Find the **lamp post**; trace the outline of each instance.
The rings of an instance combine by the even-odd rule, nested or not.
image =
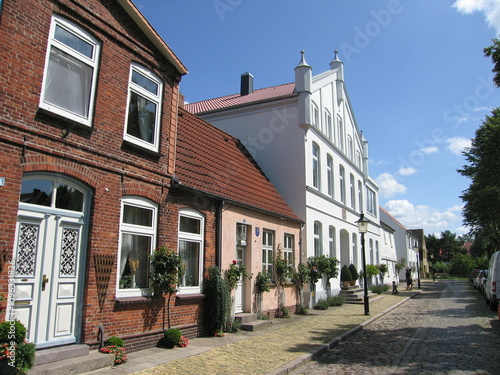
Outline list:
[[[417,258],[417,272],[418,282],[418,286],[419,290],[421,288],[420,279],[420,272],[419,257],[420,259],[419,252],[419,247],[417,241],[412,249],[416,252]]]
[[[366,263],[365,250],[365,240],[364,236],[367,231],[368,227],[369,220],[365,218],[362,212],[358,221],[356,221],[358,228],[361,235],[362,257],[363,268],[364,290],[364,295],[363,299],[364,305],[364,315],[370,315],[369,308],[368,290],[367,281]]]

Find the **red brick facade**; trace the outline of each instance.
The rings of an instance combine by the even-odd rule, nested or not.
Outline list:
[[[179,95],[178,87],[183,71],[165,56],[153,31],[148,37],[131,16],[130,8],[126,10],[120,4],[130,5],[128,1],[102,0],[4,0],[0,23],[0,89],[0,176],[6,180],[0,190],[3,205],[0,215],[0,258],[10,260],[13,256],[18,206],[23,176],[32,172],[45,172],[74,179],[92,190],[88,236],[85,252],[86,268],[81,323],[81,342],[95,346],[98,341],[98,326],[103,326],[106,337],[114,335],[124,338],[130,351],[155,344],[166,325],[164,321],[163,300],[152,300],[148,298],[116,298],[117,261],[115,261],[104,294],[97,294],[95,254],[108,254],[118,258],[121,197],[133,195],[149,199],[158,206],[157,245],[177,249],[178,210],[192,200],[177,196],[171,192],[170,182],[174,168],[177,116]],[[99,40],[101,45],[93,120],[89,128],[44,111],[39,106],[46,57],[49,27],[54,13],[82,28]],[[159,152],[146,151],[123,140],[131,63],[138,63],[154,72],[163,82],[161,122]],[[183,327],[183,334],[192,337],[203,334],[203,298],[199,295],[192,298],[172,298],[172,327]],[[205,212],[205,267],[215,263],[216,228],[211,206]],[[0,294],[6,297],[8,292],[7,264],[0,273]],[[140,20],[142,16],[131,14]]]

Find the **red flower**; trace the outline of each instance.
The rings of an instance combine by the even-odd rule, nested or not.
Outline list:
[[[236,265],[238,263],[236,262],[238,261],[234,260],[232,261],[233,265]]]

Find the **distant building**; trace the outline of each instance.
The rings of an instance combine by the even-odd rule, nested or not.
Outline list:
[[[380,229],[378,207],[378,187],[368,172],[368,146],[357,124],[344,81],[343,65],[336,53],[329,70],[313,76],[303,52],[295,71],[295,82],[256,90],[253,87],[253,77],[249,72],[241,75],[241,89],[239,93],[186,105],[186,109],[241,140],[253,157],[293,210],[306,224],[303,237],[305,251],[299,262],[306,262],[308,257],[323,255],[339,258],[341,266],[353,263],[359,271],[361,267],[361,256],[360,237],[356,223],[362,211],[371,223],[366,238],[367,264],[377,264],[380,257]],[[326,296],[326,279],[316,284],[316,291],[310,301]],[[340,292],[340,281],[332,280],[332,295]]]

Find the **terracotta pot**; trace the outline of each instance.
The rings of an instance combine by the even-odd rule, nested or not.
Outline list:
[[[355,286],[356,284],[356,280],[352,280],[351,282],[350,280],[350,286]]]
[[[350,281],[342,281],[342,286],[346,288],[350,286]]]

